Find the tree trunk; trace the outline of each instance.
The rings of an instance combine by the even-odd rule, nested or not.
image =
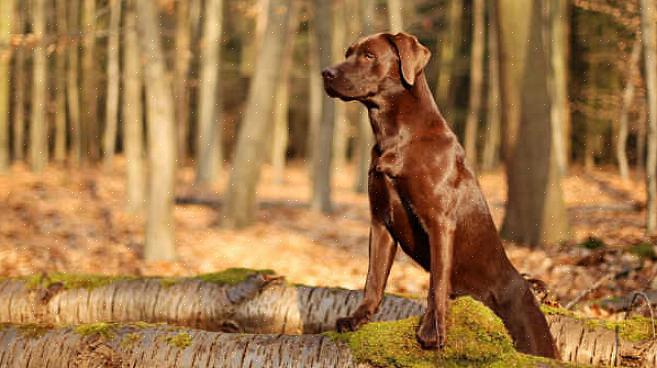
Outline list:
[[[176,105],[176,113],[178,156],[179,164],[183,165],[187,157],[188,152],[189,132],[190,98],[188,86],[188,81],[190,70],[190,62],[192,57],[191,46],[192,29],[191,20],[190,5],[191,1],[187,0],[178,0],[176,7],[176,23],[175,46],[176,56],[174,62],[175,66],[174,89],[174,97]],[[211,18],[216,17],[215,13],[206,15]]]
[[[72,275],[31,276],[29,280],[9,279],[0,282],[0,323],[74,324],[104,322],[128,323],[132,322],[167,323],[214,331],[228,330],[249,333],[308,334],[334,330],[336,319],[349,314],[357,308],[362,297],[362,292],[342,289],[290,286],[277,277],[251,270],[232,269],[223,272],[187,278],[143,278]],[[372,321],[387,321],[401,319],[420,314],[423,309],[422,305],[414,301],[395,296],[387,296],[376,314],[372,317]],[[228,279],[224,275],[238,275]]]
[[[289,129],[289,97],[291,80],[290,76],[293,63],[293,56],[295,36],[297,32],[299,23],[298,14],[300,10],[301,4],[299,0],[293,0],[290,10],[289,22],[284,49],[282,55],[281,68],[279,80],[276,92],[274,112],[274,122],[272,150],[273,181],[278,184],[284,183],[284,174],[286,163]]]
[[[317,143],[315,147],[312,181],[313,185],[311,203],[311,209],[324,213],[332,212],[331,194],[332,154],[335,117],[335,101],[324,93],[322,100],[322,109],[321,118],[318,130]],[[315,12],[314,23],[317,40],[317,47],[319,47],[319,63],[320,69],[332,65],[332,55],[331,51],[332,41],[331,22],[332,18],[330,15],[332,11],[330,3],[322,0],[315,0]],[[316,73],[321,72],[316,69]]]
[[[500,87],[499,72],[499,57],[497,13],[497,9],[494,2],[487,2],[487,9],[489,14],[488,35],[488,71],[487,112],[486,116],[487,120],[487,128],[482,157],[482,170],[492,170],[498,165],[501,133]]]
[[[107,85],[105,130],[103,143],[104,145],[104,164],[106,168],[111,167],[115,152],[117,138],[118,124],[119,95],[120,79],[119,53],[120,41],[121,5],[123,0],[113,0],[109,2],[110,12],[110,19],[107,52]]]
[[[449,115],[453,107],[452,90],[454,71],[456,63],[455,59],[461,45],[462,29],[462,21],[464,5],[462,0],[449,0],[449,7],[447,11],[447,19],[438,48],[440,51],[436,92],[436,98],[438,105],[445,116]]]
[[[464,145],[466,157],[473,169],[476,169],[478,162],[477,150],[478,136],[478,129],[481,106],[481,100],[483,80],[483,67],[485,31],[484,29],[485,7],[484,0],[473,0],[473,31],[471,47],[470,84],[468,111],[465,128],[465,132]]]
[[[54,158],[55,162],[62,163],[66,157],[67,122],[66,103],[66,49],[68,41],[68,37],[66,3],[67,0],[56,0],[57,28],[57,39],[55,69],[56,88],[55,95],[55,131]]]
[[[338,99],[334,99],[334,124],[335,128],[333,146],[333,170],[338,172],[346,167],[348,151],[348,145],[350,137],[349,132],[349,122],[347,118],[347,104]],[[332,16],[332,63],[337,63],[343,60],[346,49],[348,45],[346,39],[346,25],[347,19],[346,14],[346,0],[334,2]],[[353,42],[353,39],[348,42]]]
[[[202,45],[199,102],[199,115],[197,137],[197,147],[196,151],[197,162],[196,185],[207,186],[214,182],[223,161],[221,144],[222,94],[219,82],[219,74],[221,66],[221,45],[223,0],[210,0],[206,2],[203,40]]]
[[[522,11],[514,19],[530,19],[530,26],[528,49],[522,85],[515,85],[515,90],[522,92],[519,136],[524,138],[517,141],[508,170],[508,192],[505,218],[502,228],[502,235],[510,240],[534,246],[561,242],[569,237],[568,224],[560,182],[560,176],[553,139],[554,132],[551,119],[551,101],[548,89],[548,59],[545,53],[544,42],[545,28],[547,20],[544,16],[543,2],[537,2],[532,5],[523,3]],[[509,14],[505,13],[506,9],[502,6],[499,19],[511,19]],[[505,49],[506,55],[524,51]],[[526,33],[521,33],[516,36],[525,37]]]
[[[78,334],[97,332],[107,337],[122,335],[121,326],[97,324],[98,322],[139,323],[131,326],[145,329],[166,328],[171,333],[176,327],[152,326],[144,323],[166,323],[211,331],[229,331],[239,333],[224,335],[229,340],[235,336],[261,339],[244,333],[281,334],[292,340],[312,337],[288,336],[299,334],[314,334],[333,330],[337,318],[351,314],[360,302],[363,292],[332,288],[317,288],[305,286],[291,286],[278,278],[249,270],[230,270],[220,273],[184,278],[144,278],[62,275],[36,276],[25,279],[6,279],[0,283],[0,323],[37,323],[42,325],[96,324],[76,327]],[[657,343],[650,338],[651,321],[639,319],[632,321],[634,337],[628,340],[624,323],[578,318],[566,311],[551,309],[546,317],[563,359],[571,362],[604,365],[650,366],[657,357]],[[481,344],[498,348],[511,343],[499,321],[492,312],[470,298],[460,298],[450,303],[450,329],[477,331],[474,336],[481,336]],[[387,294],[372,321],[392,321],[421,315],[424,309],[423,302]],[[407,325],[409,338],[404,339],[396,322],[364,326],[359,334],[368,334],[374,343],[368,347],[368,351],[379,351],[391,358],[394,353],[385,347],[386,341],[373,335],[378,333],[400,339],[393,343],[407,343],[409,349],[418,349],[412,329],[415,323]],[[21,327],[22,334],[6,324],[0,331],[0,366],[13,354],[2,354],[13,347],[18,354],[23,348],[6,342],[29,334],[35,338],[59,331],[31,325]],[[472,343],[473,336],[452,336],[448,340],[448,350],[456,349],[455,357],[468,360],[467,355],[458,355],[459,345]],[[185,341],[193,345],[205,340],[194,335],[197,331],[185,331],[193,336]],[[157,352],[162,345],[150,349]],[[51,347],[60,345],[49,341]],[[496,335],[489,335],[491,327]],[[493,359],[506,358],[493,355]],[[125,337],[117,340],[126,342]]]
[[[250,335],[226,334],[196,330],[178,329],[167,326],[108,326],[85,325],[74,328],[40,329],[32,336],[19,326],[0,329],[0,340],[5,344],[0,346],[0,365],[9,367],[50,366],[54,361],[56,366],[93,367],[158,367],[162,368],[209,367],[243,368],[252,367],[333,367],[337,368],[354,367],[372,367],[368,365],[358,365],[349,347],[326,336],[318,335],[293,336],[275,335]],[[105,333],[90,333],[96,328],[104,328]]]
[[[124,147],[126,159],[126,171],[127,181],[126,185],[127,199],[127,211],[133,213],[139,212],[144,208],[145,193],[145,185],[143,135],[143,110],[142,95],[143,89],[141,64],[139,53],[139,42],[137,32],[137,20],[134,5],[134,0],[129,0],[124,22],[123,45],[123,105],[122,109],[124,129]]]
[[[636,167],[637,170],[645,170],[646,139],[647,111],[647,107],[646,107],[639,110],[639,116],[636,127],[637,133],[637,137],[636,150],[637,154]]]
[[[370,162],[371,150],[373,143],[373,135],[369,120],[369,116],[365,107],[359,105],[358,109],[357,132],[358,136],[357,145],[357,172],[355,184],[355,191],[359,193],[363,193],[367,192],[368,184],[368,175]],[[373,21],[375,14],[375,7],[374,0],[357,0],[360,6],[360,26],[362,35],[370,35],[373,31]]]
[[[648,106],[647,145],[646,172],[647,208],[646,213],[646,233],[650,235],[656,233],[657,229],[657,180],[655,176],[657,173],[657,47],[654,5],[653,0],[641,0],[641,32],[644,50],[646,90],[647,108]]]
[[[72,40],[67,44],[68,50],[67,85],[66,89],[67,91],[68,111],[70,122],[70,130],[71,150],[70,155],[72,163],[77,166],[82,160],[82,152],[83,152],[80,114],[79,77],[79,49],[80,45],[79,40],[80,25],[79,14],[79,0],[67,1],[68,9],[68,28],[70,33],[73,34]]]
[[[509,166],[514,157],[513,153],[520,124],[521,91],[516,87],[520,86],[525,68],[525,59],[527,52],[527,44],[531,18],[528,14],[529,9],[526,2],[514,0],[501,0],[497,1],[498,13],[500,60],[500,73],[502,105],[502,120],[504,124],[503,129],[502,150],[505,163]]]
[[[149,181],[147,222],[146,226],[144,256],[146,260],[169,260],[175,258],[175,246],[173,209],[175,190],[176,148],[173,100],[169,80],[166,75],[166,68],[158,26],[158,15],[154,2],[138,0],[136,4],[138,23],[140,47],[144,64],[144,77],[146,92],[147,120],[148,128],[148,148],[150,176]]]
[[[308,37],[308,73],[308,94],[309,98],[308,109],[308,121],[309,127],[308,131],[307,152],[309,173],[313,173],[313,166],[317,160],[314,157],[318,140],[319,129],[322,111],[322,104],[324,91],[322,85],[321,74],[316,72],[320,69],[316,34],[313,32],[309,32]]]
[[[228,191],[225,197],[227,205],[222,210],[225,225],[233,227],[242,227],[251,223],[255,219],[256,203],[255,194],[265,153],[263,149],[267,131],[267,126],[272,123],[269,119],[273,112],[274,94],[279,81],[281,62],[290,11],[291,0],[271,0],[268,11],[268,20],[262,44],[258,53],[255,72],[250,82],[249,91],[244,118],[238,135],[236,152],[234,157]]]
[[[570,124],[570,116],[568,96],[568,29],[569,25],[568,8],[569,4],[567,0],[553,0],[547,2],[549,17],[550,62],[551,66],[549,76],[549,81],[552,101],[551,108],[551,117],[554,134],[553,136],[556,158],[561,174],[566,175],[569,162],[568,155]]]
[[[25,45],[22,42],[15,50],[15,57],[14,66],[12,70],[14,91],[13,112],[13,119],[12,123],[13,129],[13,142],[12,150],[14,160],[23,160],[25,152],[25,101],[26,79]],[[24,1],[20,0],[14,0],[14,33],[22,35],[25,31],[25,14]]]
[[[403,2],[400,0],[387,0],[387,5],[389,24],[389,29],[391,33],[395,34],[403,31],[403,15],[402,6]]]
[[[37,42],[33,52],[32,92],[31,111],[30,143],[29,148],[31,169],[35,172],[41,172],[45,167],[48,161],[48,127],[46,119],[48,78],[47,80],[47,64],[46,47],[44,38],[46,27],[46,0],[34,0],[32,11],[32,31]]]
[[[84,161],[89,160],[96,163],[100,156],[98,144],[98,133],[99,129],[98,125],[97,106],[98,97],[96,75],[97,71],[95,54],[96,42],[96,0],[83,0],[82,39],[83,44],[82,65],[82,82],[83,100],[84,108],[82,109],[83,115],[81,123],[81,135],[83,158]]]
[[[627,140],[629,129],[629,115],[632,104],[634,100],[635,92],[635,80],[639,72],[639,65],[641,53],[641,43],[638,38],[633,45],[629,61],[627,67],[628,67],[626,83],[625,87],[623,91],[621,108],[619,120],[618,142],[616,146],[616,158],[619,168],[619,173],[623,181],[629,180],[629,167],[626,149],[627,145]]]
[[[10,157],[9,136],[10,119],[9,110],[10,100],[9,93],[11,54],[10,36],[11,37],[14,1],[6,0],[0,3],[0,174],[7,172],[9,168]]]

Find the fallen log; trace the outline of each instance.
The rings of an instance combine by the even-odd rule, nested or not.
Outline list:
[[[93,276],[55,275],[0,280],[0,322],[15,324],[33,323],[59,325],[104,322],[126,323],[135,322],[163,323],[213,331],[280,334],[314,334],[333,330],[337,318],[348,315],[356,308],[363,293],[349,290],[290,285],[268,272],[234,269],[220,273],[187,278],[117,278]],[[657,347],[652,336],[652,322],[644,318],[634,317],[624,323],[580,318],[568,311],[545,307],[549,326],[565,361],[600,365],[657,366]],[[387,295],[374,321],[391,321],[421,315],[424,309],[424,302],[398,296]],[[483,307],[492,317],[492,312]]]
[[[449,324],[448,344],[442,353],[420,349],[413,336],[419,321],[418,317],[397,321],[371,323],[354,333],[343,334],[331,333],[320,335],[241,334],[214,332],[162,325],[142,324],[95,324],[72,327],[52,327],[40,325],[6,325],[0,327],[0,367],[66,366],[81,367],[349,367],[445,367],[463,366],[494,367],[560,367],[571,366],[565,363],[524,355],[516,352],[500,320],[492,315],[480,304],[467,297],[452,303]]]
[[[337,318],[352,313],[358,305],[362,296],[362,292],[335,288],[319,288],[304,286],[291,286],[269,272],[240,269],[230,269],[223,272],[186,278],[136,278],[57,274],[0,280],[0,323],[76,324],[102,322],[135,322],[166,323],[214,331],[262,333],[301,334],[318,333],[333,329]],[[374,317],[374,321],[395,320],[421,314],[424,307],[416,301],[396,296],[388,296]]]

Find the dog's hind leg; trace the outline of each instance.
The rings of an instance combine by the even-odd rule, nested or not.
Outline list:
[[[558,352],[546,321],[545,317],[542,313],[527,281],[517,273],[511,280],[492,292],[490,296],[483,301],[501,318],[513,339],[517,349],[524,353],[552,358],[558,358]]]

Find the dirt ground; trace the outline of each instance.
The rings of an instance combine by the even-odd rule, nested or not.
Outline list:
[[[176,236],[179,258],[176,262],[145,262],[140,259],[143,245],[143,218],[125,212],[124,165],[120,160],[111,170],[92,169],[74,170],[51,166],[42,175],[34,175],[21,165],[15,165],[7,176],[0,176],[0,276],[13,276],[53,271],[89,273],[148,275],[188,275],[211,272],[230,267],[271,268],[292,282],[314,285],[362,288],[367,270],[368,208],[366,195],[352,192],[353,168],[336,170],[334,190],[335,211],[330,217],[311,212],[306,204],[310,194],[308,176],[303,163],[292,163],[283,185],[272,184],[270,168],[265,167],[258,193],[260,204],[257,224],[239,231],[220,228],[221,210],[220,197],[230,172],[223,172],[220,180],[212,190],[201,193],[192,186],[193,170],[186,167],[179,172],[178,197],[200,197],[202,204],[178,204],[175,210]],[[603,283],[583,299],[590,300],[650,288],[657,271],[657,264],[650,256],[639,257],[629,251],[638,244],[656,244],[643,235],[645,197],[643,179],[638,177],[624,184],[611,168],[589,173],[574,167],[563,183],[573,237],[571,242],[534,251],[509,243],[505,244],[510,258],[520,271],[545,281],[552,295],[564,304],[605,276],[613,275],[613,280]],[[427,274],[400,251],[388,285],[388,291],[411,294],[424,294],[428,284]],[[482,174],[480,181],[497,225],[503,220],[506,187],[503,172]],[[590,237],[599,239],[606,245],[595,251],[577,245]],[[606,314],[591,303],[582,302],[577,307],[584,312],[597,315]]]

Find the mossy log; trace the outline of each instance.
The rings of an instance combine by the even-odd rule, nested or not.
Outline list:
[[[126,323],[144,322],[161,323],[213,331],[267,334],[315,334],[333,330],[337,318],[350,314],[357,306],[362,296],[360,291],[290,285],[268,272],[234,269],[220,273],[187,278],[137,278],[65,275],[61,274],[0,280],[0,322],[12,324],[36,323],[50,325],[66,325],[103,322]],[[652,338],[652,323],[648,320],[638,317],[622,323],[616,323],[580,318],[569,312],[551,308],[545,308],[549,325],[565,361],[601,365],[657,366],[657,343]],[[380,310],[374,317],[374,321],[393,321],[421,315],[424,309],[423,301],[389,295],[385,298]],[[468,323],[468,314],[462,314],[463,323]],[[492,317],[492,312],[482,307]]]
[[[5,367],[193,367],[392,367],[450,367],[467,366],[490,367],[567,367],[566,363],[528,356],[516,352],[500,320],[488,312],[484,306],[468,298],[463,298],[452,304],[448,345],[442,353],[421,350],[413,337],[420,318],[415,317],[399,321],[377,322],[366,325],[359,332],[344,334],[331,333],[308,335],[252,334],[225,333],[149,324],[113,324],[101,323],[68,327],[57,327],[38,325],[0,325],[0,366]]]

